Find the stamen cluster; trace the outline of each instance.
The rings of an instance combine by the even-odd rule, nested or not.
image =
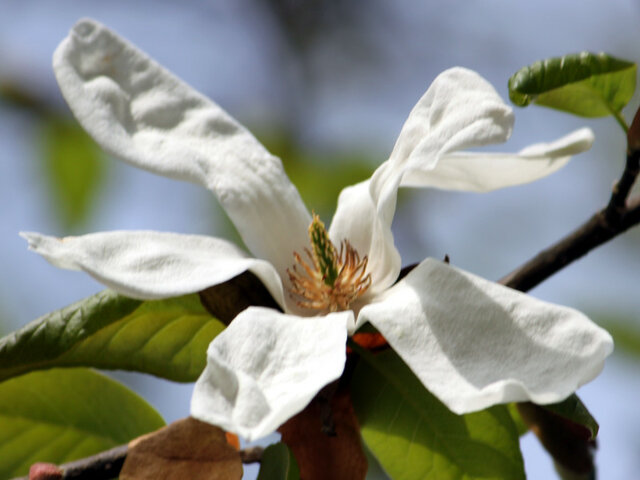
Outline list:
[[[305,261],[297,251],[293,253],[295,262],[292,268],[287,270],[291,284],[290,293],[300,307],[321,312],[331,312],[347,310],[351,304],[367,290],[371,283],[371,275],[365,273],[368,261],[367,255],[361,259],[358,253],[346,239],[342,241],[338,252],[331,241],[325,228],[318,216],[314,214],[309,230],[311,249],[304,248],[309,261]]]

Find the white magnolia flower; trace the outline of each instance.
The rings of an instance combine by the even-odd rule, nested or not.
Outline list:
[[[199,291],[248,271],[255,273],[285,312],[251,306],[240,314],[208,347],[208,365],[196,384],[192,401],[192,415],[252,440],[269,433],[300,410],[327,384],[340,376],[344,367],[346,337],[368,321],[380,331],[424,385],[454,412],[462,414],[505,402],[530,400],[542,404],[560,401],[598,374],[613,346],[610,336],[577,311],[545,302],[428,258],[397,282],[401,264],[390,229],[399,186],[424,186],[481,192],[532,181],[558,170],[575,154],[590,148],[593,136],[586,128],[551,143],[534,145],[516,154],[469,153],[462,150],[507,140],[512,130],[512,111],[485,80],[472,71],[456,67],[439,75],[409,115],[389,159],[376,170],[371,179],[343,190],[328,233],[318,218],[311,216],[278,160],[220,107],[195,91],[131,45],[95,21],[80,20],[54,54],[54,69],[63,94],[81,124],[105,150],[142,169],[207,186],[218,198],[254,257],[223,239],[155,232],[110,232],[58,239],[34,233],[24,234],[31,248],[59,267],[82,270],[121,294],[143,299],[166,298]]]

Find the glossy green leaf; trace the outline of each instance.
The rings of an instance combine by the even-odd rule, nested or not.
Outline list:
[[[95,295],[42,317],[0,340],[0,380],[38,369],[65,366],[86,366],[107,369],[123,369],[149,373],[172,380],[181,381],[195,381],[206,364],[206,349],[211,340],[225,327],[204,310],[196,294],[164,300],[144,301],[129,299],[106,289]]]
[[[50,115],[44,117],[43,146],[44,172],[54,199],[54,204],[65,229],[70,229],[83,225],[87,220],[99,189],[104,179],[105,164],[102,159],[102,155],[96,144],[82,129],[77,122],[67,120],[58,116]]]
[[[543,408],[574,422],[587,428],[591,434],[591,438],[595,439],[598,433],[599,425],[585,406],[576,394],[573,394],[561,402],[553,404],[541,405]]]
[[[512,102],[519,106],[526,106],[531,102],[586,117],[598,117],[618,114],[631,98],[635,90],[636,64],[609,56],[603,53],[597,54],[584,52],[579,54],[575,54],[539,61],[521,69],[509,79],[509,95]]]
[[[390,477],[396,480],[410,480],[505,479],[516,480],[525,478],[523,462],[519,448],[518,433],[506,407],[498,406],[479,412],[461,416],[454,414],[424,388],[410,370],[392,350],[376,355],[362,352],[356,348],[361,355],[352,383],[352,396],[356,413],[360,422],[363,439]]]
[[[102,375],[87,369],[53,369],[48,371],[34,372],[0,383],[0,478],[10,478],[27,473],[31,464],[35,462],[49,462],[58,464],[85,457],[127,442],[134,438],[162,427],[164,423],[160,415],[139,396],[122,385]]]
[[[259,474],[257,480],[300,480],[299,468],[296,461],[292,453],[284,443],[277,443],[271,445],[265,449],[261,458]]]

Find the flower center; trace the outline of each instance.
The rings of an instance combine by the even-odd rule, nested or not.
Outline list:
[[[365,255],[361,260],[358,253],[346,239],[341,242],[339,252],[330,240],[324,225],[314,212],[312,222],[308,229],[311,248],[304,248],[309,261],[305,261],[297,251],[293,253],[295,262],[292,268],[287,270],[291,284],[290,293],[291,297],[295,299],[298,305],[307,309],[328,312],[347,310],[351,304],[367,290],[371,283],[371,275],[366,273],[368,259]]]

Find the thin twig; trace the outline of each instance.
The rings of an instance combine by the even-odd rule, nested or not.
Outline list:
[[[261,462],[264,450],[262,447],[256,446],[240,450],[240,456],[243,464],[257,463]]]
[[[640,168],[640,151],[635,151],[627,155],[627,159],[623,173],[620,179],[614,186],[609,203],[606,209],[607,217],[610,222],[615,222],[626,213],[627,209],[626,202],[630,192],[638,176]]]
[[[118,476],[122,468],[128,452],[128,445],[125,444],[76,461],[64,464],[59,466],[63,473],[62,479],[85,480],[109,480]],[[243,464],[260,463],[264,449],[258,446],[240,450],[239,453]],[[29,480],[28,476],[14,478],[13,480]]]
[[[640,195],[626,201],[630,191],[638,176],[639,171],[640,149],[628,154],[624,171],[620,179],[613,188],[609,202],[607,206],[592,216],[589,220],[565,237],[548,248],[544,250],[503,278],[498,282],[512,288],[526,292],[566,266],[600,245],[640,223]]]
[[[118,475],[124,463],[128,449],[128,445],[122,445],[112,449],[84,459],[68,463],[62,466],[63,474],[63,479],[83,479],[108,480]]]

